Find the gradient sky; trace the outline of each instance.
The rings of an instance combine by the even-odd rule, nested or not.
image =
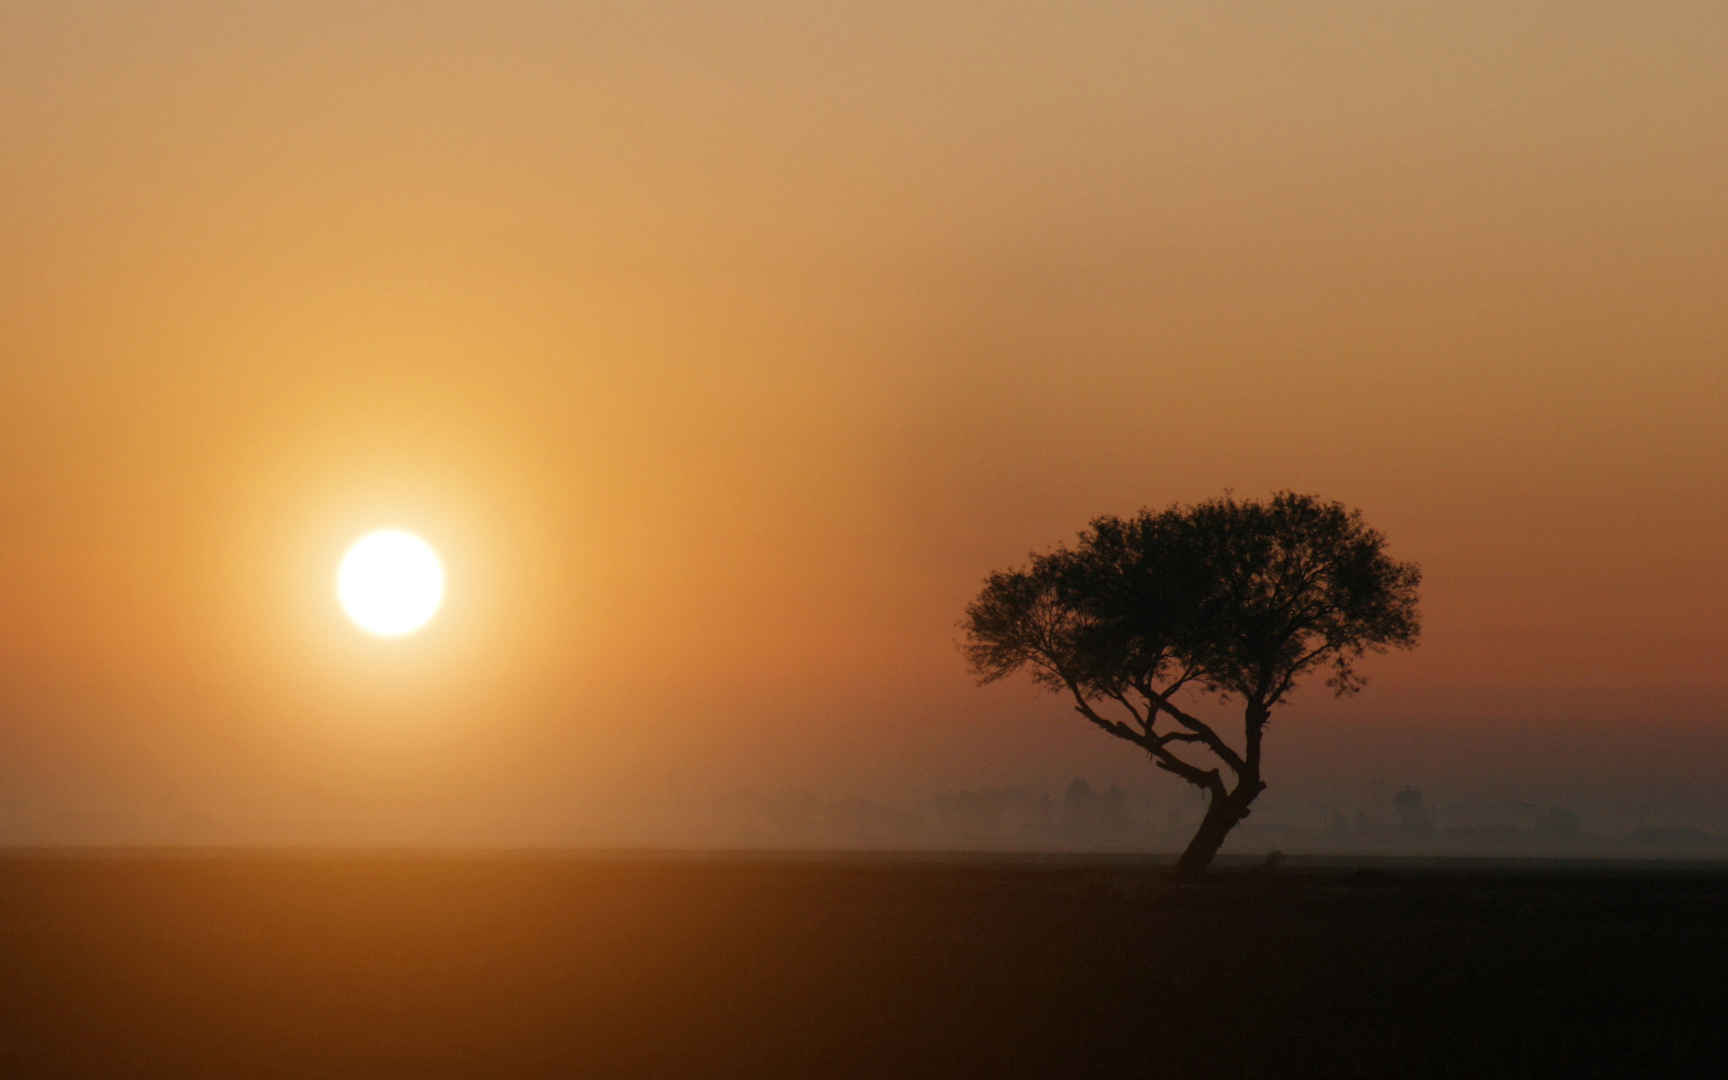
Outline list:
[[[955,621],[985,572],[1072,536],[1091,515],[1213,496],[1304,489],[1357,506],[1426,572],[1423,647],[1370,665],[1371,690],[1343,703],[1308,692],[1276,719],[1268,753],[1273,807],[1418,781],[1431,792],[1544,799],[1728,825],[1728,667],[1728,393],[1728,10],[1719,2],[991,3],[318,3],[13,3],[0,16],[0,119],[8,136],[0,336],[0,838],[150,838],[197,820],[238,838],[559,837],[661,803],[747,786],[897,798],[954,786],[1164,777],[1024,685],[973,688],[954,647]],[[334,567],[346,543],[375,524],[415,529],[445,553],[451,594],[426,633],[384,644],[349,627],[334,602]]]

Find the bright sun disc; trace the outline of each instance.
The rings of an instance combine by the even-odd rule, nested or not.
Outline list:
[[[432,546],[413,534],[397,530],[381,530],[366,534],[352,545],[342,559],[338,573],[338,595],[342,608],[359,627],[378,636],[397,636],[410,633],[424,626],[438,610],[443,597],[445,572]]]

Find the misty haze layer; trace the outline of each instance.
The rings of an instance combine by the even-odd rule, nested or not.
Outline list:
[[[1447,827],[1537,826],[1556,807],[1615,844],[1640,828],[1725,831],[1728,443],[1724,436],[1728,17],[1717,2],[1452,5],[1414,12],[1343,1],[1233,14],[1209,4],[753,3],[706,11],[673,4],[293,5],[276,10],[211,3],[19,5],[0,18],[0,110],[9,138],[0,442],[0,842],[816,843],[1116,845],[1060,824],[995,840],[938,809],[964,792],[1022,788],[1059,806],[1073,779],[1123,790],[1138,845],[1185,812],[1186,792],[1028,686],[972,687],[954,647],[954,622],[985,572],[1070,537],[1093,515],[1221,494],[1303,489],[1356,506],[1425,572],[1423,647],[1368,664],[1369,691],[1335,703],[1315,687],[1273,718],[1260,823],[1371,838],[1412,786]],[[414,528],[441,551],[450,577],[444,610],[408,648],[355,634],[333,601],[343,546],[378,524]],[[830,825],[762,825],[800,805]]]

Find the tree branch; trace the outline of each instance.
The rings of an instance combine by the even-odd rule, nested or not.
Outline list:
[[[1217,769],[1203,770],[1177,757],[1160,747],[1153,755],[1154,765],[1206,790],[1216,799],[1227,798],[1228,792]]]
[[[1116,691],[1108,693],[1110,697],[1120,703],[1130,714],[1146,736],[1152,737],[1155,717],[1155,710],[1148,708],[1144,715],[1129,701],[1126,695]]]
[[[1181,731],[1167,733],[1156,737],[1156,742],[1161,746],[1174,742],[1189,742],[1205,744],[1206,740],[1204,736],[1197,733]]]
[[[1167,713],[1197,737],[1193,741],[1201,742],[1238,775],[1243,773],[1245,762],[1209,725],[1169,702],[1169,697],[1189,677],[1185,674],[1183,678],[1161,693],[1148,685],[1142,688],[1157,710]]]
[[[1217,769],[1205,770],[1178,757],[1164,744],[1175,739],[1166,737],[1162,738],[1136,732],[1127,725],[1104,716],[1092,707],[1074,681],[1068,680],[1067,685],[1076,703],[1075,710],[1095,725],[1110,734],[1140,746],[1152,756],[1155,765],[1209,791],[1216,797],[1223,798],[1227,793]],[[1172,736],[1184,735],[1183,741],[1204,741],[1201,737],[1187,738],[1185,733],[1171,733]]]
[[[1274,692],[1267,697],[1264,703],[1268,708],[1282,700],[1283,695],[1292,687],[1297,676],[1303,672],[1309,663],[1334,647],[1331,643],[1325,643],[1299,657],[1287,667],[1286,673]]]
[[[1155,743],[1147,736],[1120,722],[1112,720],[1098,713],[1087,701],[1075,682],[1068,680],[1067,685],[1076,703],[1075,710],[1105,732],[1145,748],[1150,752],[1155,750]]]

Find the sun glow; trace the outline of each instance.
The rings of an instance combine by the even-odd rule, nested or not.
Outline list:
[[[400,636],[420,629],[435,615],[443,599],[444,570],[434,549],[418,536],[399,530],[378,530],[361,537],[346,551],[338,571],[338,597],[342,607],[355,624],[372,634],[389,637]]]

